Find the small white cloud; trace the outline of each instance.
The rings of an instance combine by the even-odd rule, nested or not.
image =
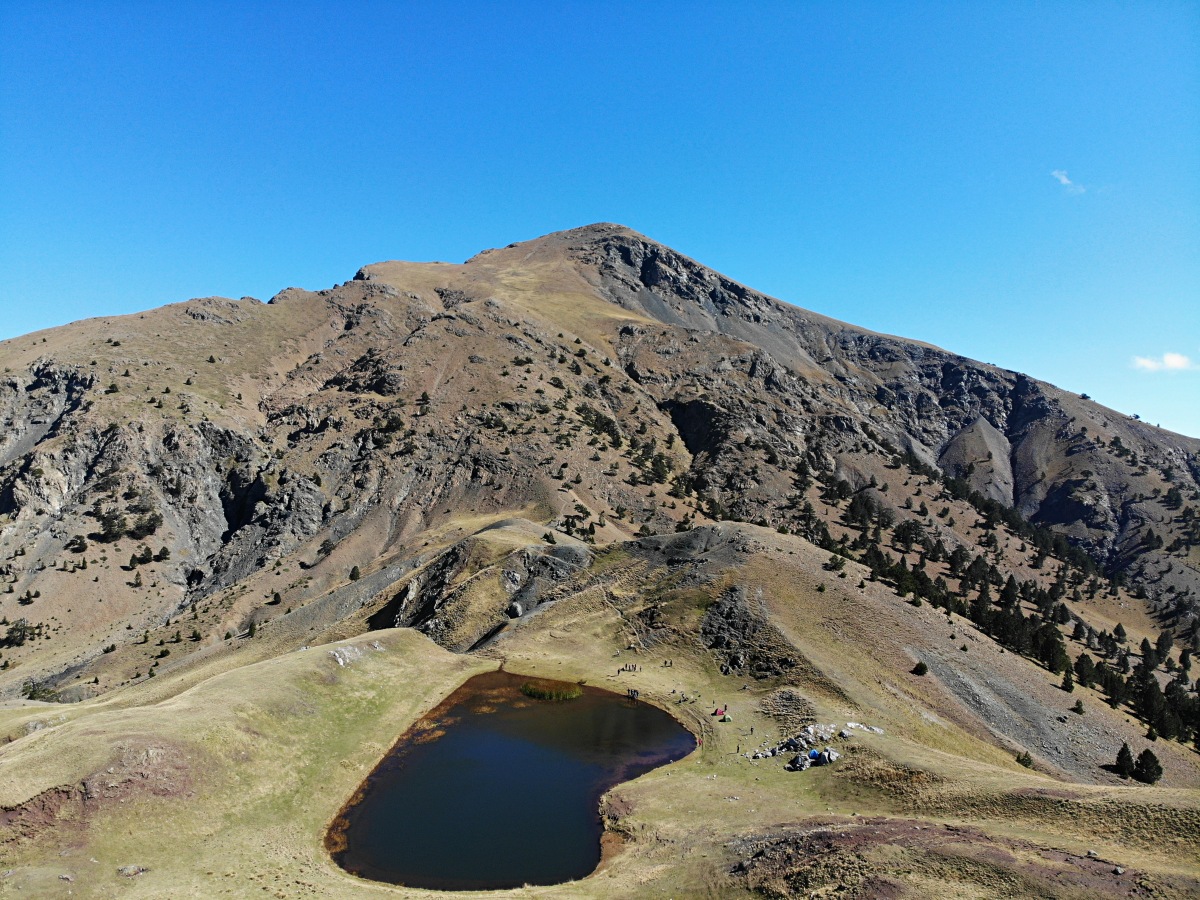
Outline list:
[[[1067,193],[1074,194],[1080,194],[1084,193],[1086,189],[1083,185],[1077,184],[1070,179],[1066,170],[1056,169],[1051,172],[1052,177],[1056,180],[1066,189]]]
[[[1145,371],[1179,371],[1200,368],[1187,355],[1171,352],[1166,352],[1160,357],[1143,357],[1137,356],[1133,357],[1133,364],[1134,368]]]

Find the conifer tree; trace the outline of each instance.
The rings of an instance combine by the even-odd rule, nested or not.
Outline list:
[[[1139,755],[1132,774],[1135,779],[1147,784],[1153,784],[1161,778],[1163,773],[1161,765],[1153,752],[1147,748]]]
[[[1085,687],[1091,687],[1096,677],[1096,670],[1094,662],[1088,653],[1082,653],[1076,660],[1074,664],[1074,672],[1077,682]]]
[[[1130,749],[1127,743],[1123,743],[1117,755],[1115,765],[1118,775],[1123,778],[1128,778],[1133,774],[1135,767],[1135,763]]]
[[[1174,639],[1172,634],[1169,630],[1165,630],[1160,633],[1155,644],[1155,649],[1158,657],[1161,661],[1166,658],[1172,650],[1174,643]]]
[[[1143,639],[1139,648],[1143,663],[1147,671],[1153,671],[1158,665],[1159,660],[1156,652],[1154,648],[1150,643],[1148,639]]]

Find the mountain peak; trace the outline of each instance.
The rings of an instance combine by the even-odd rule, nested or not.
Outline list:
[[[616,223],[600,222],[584,226],[552,232],[533,238],[508,244],[503,247],[483,250],[466,261],[469,263],[504,251],[523,251],[528,254],[547,250],[560,253],[616,238],[653,242],[645,236],[626,226]]]

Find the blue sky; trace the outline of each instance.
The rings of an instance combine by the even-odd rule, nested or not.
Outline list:
[[[1193,3],[460,3],[52,3],[10,0],[0,5],[0,338],[92,315],[128,312],[205,294],[267,298],[288,285],[318,289],[348,279],[361,264],[389,258],[463,260],[481,249],[597,221],[619,221],[781,299],[876,330],[909,336],[1051,381],[1154,423],[1200,437],[1200,5]]]

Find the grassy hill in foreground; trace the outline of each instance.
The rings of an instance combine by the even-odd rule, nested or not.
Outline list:
[[[1089,759],[1122,738],[1137,744],[1137,728],[1086,691],[1086,712],[1061,748],[1035,749],[1035,769],[1021,769],[991,724],[1009,715],[1050,724],[1069,704],[1048,676],[974,635],[966,622],[911,607],[874,583],[862,592],[847,578],[816,592],[821,552],[802,541],[751,527],[730,527],[603,551],[572,591],[477,654],[450,654],[410,629],[387,630],[228,668],[163,676],[137,690],[68,706],[30,705],[4,710],[0,726],[15,739],[0,756],[0,804],[7,808],[5,888],[34,895],[129,896],[248,896],[262,888],[280,897],[375,895],[379,890],[340,871],[321,850],[325,827],[394,738],[463,679],[502,660],[510,670],[622,689],[634,686],[702,734],[704,746],[689,758],[612,791],[606,802],[609,826],[625,843],[596,876],[572,885],[504,892],[512,896],[740,896],[757,889],[815,890],[845,884],[867,896],[921,891],[939,896],[1124,896],[1134,884],[1153,888],[1156,896],[1187,896],[1199,886],[1192,866],[1200,817],[1195,789],[1088,784]],[[830,768],[789,774],[781,757],[752,761],[737,753],[811,722],[863,722],[884,729],[837,742],[846,757]],[[756,678],[728,669],[729,649],[704,647],[716,633],[742,637],[738,649],[760,673],[779,665],[787,675]],[[1196,781],[1190,753],[1168,751],[1163,757],[1175,780]],[[953,668],[961,681],[913,676],[913,659]],[[708,715],[713,699],[730,708],[734,721],[722,724]],[[959,683],[986,687],[979,698],[962,694]],[[129,864],[149,870],[131,879],[116,872]],[[640,663],[638,672],[616,672],[628,660]],[[700,700],[680,705],[679,691]]]

